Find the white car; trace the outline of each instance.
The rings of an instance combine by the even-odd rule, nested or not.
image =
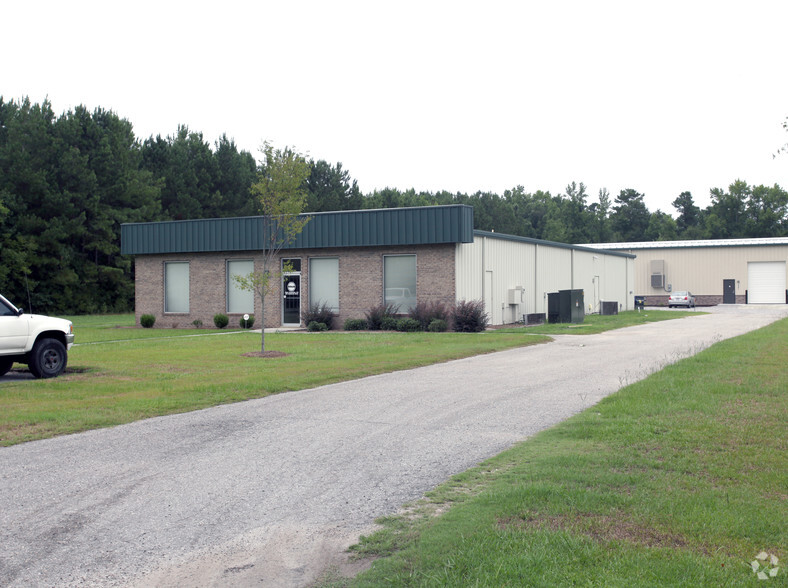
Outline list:
[[[49,378],[59,376],[67,366],[68,352],[74,341],[73,324],[68,320],[40,315],[28,314],[15,306],[0,294],[0,376],[5,375],[11,368],[14,362],[27,364],[32,374],[37,378]]]
[[[668,303],[669,308],[673,308],[675,306],[683,306],[689,308],[695,308],[695,296],[688,291],[675,291],[669,296]]]
[[[385,289],[385,300],[386,304],[393,304],[398,307],[398,313],[407,313],[416,305],[417,297],[412,294],[410,288],[402,287],[390,287]]]

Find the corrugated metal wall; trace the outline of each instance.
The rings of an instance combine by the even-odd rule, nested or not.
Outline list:
[[[536,309],[530,312],[547,313],[547,293],[572,288],[572,249],[557,248],[546,245],[539,245],[537,251],[536,274],[535,290],[533,295],[537,301]]]
[[[749,288],[747,263],[751,261],[788,261],[788,245],[759,246],[679,248],[635,249],[628,251],[636,255],[634,290],[637,295],[668,295],[664,288],[652,288],[650,280],[652,260],[664,260],[665,284],[671,284],[673,290],[691,290],[695,295],[710,296],[723,296],[723,279],[733,279],[737,281],[736,294],[742,295]]]
[[[624,310],[631,310],[635,304],[628,294],[632,287],[629,282],[634,260],[619,255],[573,249],[567,246],[532,240],[515,240],[505,236],[481,235],[477,232],[473,243],[457,245],[456,262],[456,300],[485,300],[492,324],[503,324],[521,320],[524,314],[547,312],[547,293],[565,289],[583,289],[588,313],[588,303],[600,300],[615,300],[622,304]],[[509,305],[509,289],[523,288],[522,303]]]

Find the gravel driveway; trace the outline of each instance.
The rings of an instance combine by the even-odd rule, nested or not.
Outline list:
[[[342,551],[372,529],[374,518],[391,513],[451,476],[588,407],[623,386],[719,340],[755,329],[788,315],[788,306],[716,306],[711,314],[639,326],[592,336],[560,336],[555,342],[193,412],[0,449],[0,586],[126,585],[157,586],[301,586],[315,580],[327,565],[343,560]]]

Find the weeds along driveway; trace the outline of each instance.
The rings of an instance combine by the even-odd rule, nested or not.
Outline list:
[[[587,407],[621,387],[717,341],[755,329],[788,315],[788,306],[718,307],[711,314],[643,325],[596,335],[558,337],[554,343],[512,350],[184,414],[151,419],[111,428],[0,449],[0,586],[102,585],[301,586],[315,579],[327,565],[343,561],[342,550],[371,529],[375,518],[391,513],[452,475]]]

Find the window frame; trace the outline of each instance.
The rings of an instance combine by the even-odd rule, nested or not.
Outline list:
[[[163,291],[164,295],[163,304],[163,311],[165,315],[184,314],[190,314],[190,284],[191,280],[190,261],[186,260],[170,260],[164,262],[163,273]],[[176,265],[185,265],[187,269],[186,282],[186,310],[168,310],[168,266],[174,266]]]
[[[383,254],[383,268],[382,292],[383,304],[387,306],[389,304],[398,304],[395,302],[389,302],[388,298],[386,294],[386,290],[392,288],[404,288],[404,286],[388,286],[386,276],[386,260],[389,258],[399,258],[408,257],[413,258],[414,271],[415,275],[415,292],[411,292],[413,300],[412,306],[406,308],[398,307],[398,314],[406,314],[415,307],[418,301],[418,256],[414,253],[403,253],[401,254]]]
[[[309,292],[308,293],[308,303],[310,307],[318,301],[314,301],[312,296],[313,288],[313,280],[312,261],[336,260],[336,283],[337,287],[336,296],[336,306],[328,307],[334,312],[339,312],[340,308],[339,267],[340,256],[317,256],[315,257],[309,257],[307,261],[309,270],[308,277]]]
[[[255,292],[248,292],[251,296],[251,309],[249,310],[235,311],[230,309],[230,294],[232,283],[230,269],[230,264],[234,262],[248,262],[252,264],[252,274],[254,271],[255,263],[253,258],[234,258],[225,260],[226,295],[226,310],[227,314],[254,314],[255,296]],[[234,274],[238,276],[242,274]],[[246,293],[243,291],[239,289],[240,291]]]

